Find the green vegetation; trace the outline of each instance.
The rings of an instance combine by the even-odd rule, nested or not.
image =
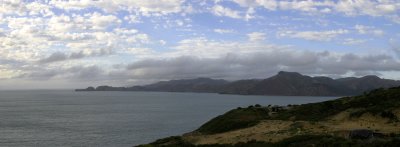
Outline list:
[[[358,117],[366,113],[369,113],[373,115],[377,115],[382,117],[391,119],[393,121],[399,121],[395,114],[394,116],[393,110],[399,108],[400,104],[400,87],[394,87],[396,88],[382,89],[377,89],[359,96],[351,97],[347,97],[335,100],[328,101],[319,103],[306,104],[294,107],[295,108],[285,111],[281,112],[274,119],[286,120],[293,119],[297,120],[314,121],[320,121],[348,109],[358,109],[358,111],[352,113],[351,116],[354,117]]]
[[[287,110],[282,110],[272,117],[268,115],[269,110],[265,107],[262,107],[258,104],[254,106],[250,106],[247,108],[238,108],[230,111],[213,119],[200,127],[197,131],[204,134],[212,134],[219,133],[250,127],[256,125],[259,121],[268,119],[281,120],[293,120],[316,121],[322,121],[332,116],[349,109],[354,109],[358,110],[350,114],[350,116],[356,118],[361,116],[366,113],[368,113],[390,119],[392,121],[400,121],[392,111],[400,107],[400,87],[394,87],[396,88],[382,89],[377,89],[359,96],[351,97],[346,97],[335,100],[328,101],[317,103],[306,104],[293,106]]]
[[[377,89],[359,96],[350,97],[346,97],[334,100],[324,102],[290,106],[288,109],[284,108],[274,109],[274,107],[263,107],[259,104],[245,108],[238,108],[230,111],[211,120],[200,127],[196,132],[200,132],[202,135],[207,134],[212,134],[221,133],[234,130],[251,127],[263,120],[277,120],[294,121],[298,120],[311,122],[311,125],[317,121],[324,121],[337,114],[347,110],[352,110],[349,117],[357,118],[366,113],[386,118],[393,122],[398,122],[399,120],[394,111],[400,109],[400,87],[386,89]],[[336,136],[313,134],[293,136],[275,143],[269,142],[250,141],[246,142],[241,142],[234,144],[217,144],[199,145],[198,147],[256,147],[289,146],[360,146],[374,147],[377,146],[400,146],[400,135],[393,133],[383,138],[375,138],[367,140],[347,139]],[[142,147],[171,146],[175,146],[196,147],[196,146],[180,137],[168,137],[170,138],[160,139],[153,143],[146,145],[142,145]],[[290,125],[288,132],[296,132],[303,129],[303,123],[296,122]]]
[[[268,119],[268,112],[269,112],[267,108],[260,107],[259,105],[255,106],[250,106],[247,108],[237,108],[215,118],[201,126],[197,131],[206,134],[212,134],[224,132],[238,129],[250,127],[256,125],[259,121],[264,119]]]
[[[185,141],[179,136],[170,136],[172,137],[163,138],[165,139],[160,139],[154,142],[149,144],[142,145],[136,146],[139,147],[160,147],[158,146],[167,147],[179,147],[177,146],[186,147],[193,147],[196,145],[192,145],[192,144]]]
[[[242,142],[235,144],[218,144],[198,145],[194,145],[190,143],[186,142],[180,137],[170,137],[165,139],[157,140],[157,141],[147,145],[141,145],[137,147],[174,147],[178,146],[187,147],[294,147],[313,146],[336,147],[338,146],[343,147],[370,147],[393,146],[400,146],[400,138],[381,139],[367,140],[369,141],[354,139],[353,140],[327,135],[300,135],[288,138],[276,143],[264,142],[256,141],[254,140],[246,142]]]

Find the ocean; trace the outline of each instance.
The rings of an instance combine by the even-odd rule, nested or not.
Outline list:
[[[163,92],[75,92],[72,90],[34,90],[30,91],[0,91],[0,146],[6,146],[10,147],[17,146],[60,146],[111,147],[128,147],[140,144],[152,142],[157,139],[176,135],[180,135],[194,130],[207,121],[232,109],[239,107],[245,107],[256,104],[267,105],[276,105],[301,104],[335,99],[336,97],[279,96],[254,96],[232,95],[224,95],[208,93],[185,93]]]

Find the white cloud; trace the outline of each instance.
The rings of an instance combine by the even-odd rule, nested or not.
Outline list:
[[[116,16],[112,15],[104,15],[94,12],[96,13],[91,14],[89,18],[90,24],[88,25],[92,25],[92,29],[100,30],[104,30],[105,29],[111,25],[113,25],[121,23],[121,19],[120,21]]]
[[[328,14],[331,13],[339,13],[343,14],[347,16],[351,16],[364,15],[376,17],[384,17],[398,23],[399,22],[397,18],[399,17],[400,3],[394,0],[346,0],[330,1],[308,0],[294,0],[296,1],[287,0],[234,0],[237,4],[243,7],[251,7],[253,8],[258,7],[262,7],[268,10],[287,10],[298,11],[306,13],[318,15],[322,13]]]
[[[344,13],[348,15],[364,15],[377,16],[381,16],[395,13],[398,9],[398,3],[394,1],[388,0],[381,1],[369,0],[349,0],[347,1],[340,1],[335,4],[334,7],[336,11]]]
[[[248,21],[255,18],[255,14],[256,12],[254,8],[250,7],[250,9],[249,7],[245,14],[244,18],[247,22]]]
[[[342,42],[342,43],[346,45],[355,45],[364,43],[368,40],[361,39],[347,38]]]
[[[168,43],[164,40],[159,40],[159,43],[162,45],[166,45]]]
[[[174,50],[159,55],[157,58],[165,58],[185,56],[194,56],[202,58],[202,57],[213,58],[221,56],[225,56],[230,53],[245,54],[254,53],[264,51],[264,52],[269,51],[274,51],[268,49],[283,49],[288,47],[286,46],[281,46],[266,44],[259,42],[255,42],[245,41],[245,43],[236,42],[228,41],[220,41],[212,40],[202,37],[198,38],[193,38],[181,40],[177,46],[173,47]]]
[[[305,1],[280,1],[279,4],[280,9],[285,10],[296,10],[306,12],[319,12],[320,9],[324,9],[321,7],[326,6],[328,6],[332,4],[331,2],[327,1],[321,2],[309,0]]]
[[[396,5],[392,4],[381,4],[375,7],[380,11],[385,14],[392,13],[394,13],[397,9]]]
[[[21,0],[3,0],[1,1],[0,14],[6,15],[9,14],[26,15],[28,13],[28,9],[25,6],[24,2]]]
[[[83,0],[75,0],[67,1],[57,0],[53,0],[55,1],[50,1],[50,3],[49,4],[61,9],[70,10],[79,10],[84,9],[86,8],[95,6],[96,4],[100,4],[101,2],[101,1]]]
[[[224,7],[220,5],[215,5],[212,9],[212,13],[217,16],[224,16],[233,18],[238,19],[242,19],[242,16],[240,16],[240,12],[238,11],[233,10],[229,8]]]
[[[150,37],[146,34],[134,29],[120,29],[121,20],[113,13],[90,12],[86,13],[63,13],[55,15],[50,9],[52,6],[45,3],[34,2],[28,3],[15,1],[16,3],[5,1],[0,8],[0,12],[7,11],[7,13],[0,13],[0,23],[3,27],[0,27],[0,58],[2,65],[0,69],[1,78],[9,78],[31,73],[32,71],[44,68],[43,70],[49,70],[55,67],[64,67],[76,65],[81,65],[83,61],[88,64],[95,63],[103,62],[99,60],[94,60],[91,58],[102,58],[109,57],[115,54],[123,53],[133,47],[139,47],[150,42]]]
[[[182,11],[182,5],[185,0],[150,0],[152,1],[146,0],[131,0],[133,1],[125,0],[110,0],[112,1],[104,0],[100,0],[96,1],[92,0],[82,0],[66,1],[56,0],[49,3],[58,8],[68,10],[79,10],[87,8],[94,7],[100,8],[107,12],[112,12],[122,10],[126,10],[131,12],[138,11],[145,15],[164,15],[172,13],[177,13]]]
[[[384,35],[384,31],[379,29],[375,29],[374,27],[361,25],[355,25],[354,27],[360,35],[361,34],[371,34],[377,36],[382,36]]]
[[[231,29],[214,29],[213,31],[220,34],[234,33],[235,31]]]
[[[336,38],[337,36],[349,33],[349,31],[344,29],[338,29],[338,30],[320,31],[282,31],[278,33],[278,36],[281,37],[297,38],[301,39],[317,41],[329,41]]]
[[[272,10],[276,10],[277,6],[278,6],[278,2],[275,0],[232,0],[235,2],[239,4],[240,6],[245,7],[256,7],[261,6],[267,9]]]
[[[266,37],[265,33],[257,32],[253,32],[248,34],[247,34],[249,41],[254,42],[262,41],[266,39]]]
[[[140,23],[141,21],[140,22],[140,17],[137,15],[128,15],[124,17],[124,20],[127,21],[132,24],[136,23]]]
[[[156,52],[152,49],[148,48],[129,48],[125,50],[127,51],[126,52],[133,55],[137,58],[139,59],[144,58],[150,58],[154,56],[154,55],[158,53]]]

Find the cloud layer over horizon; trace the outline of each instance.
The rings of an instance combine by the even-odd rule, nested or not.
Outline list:
[[[116,86],[126,86],[144,84],[164,80],[203,77],[218,78],[230,80],[253,78],[265,78],[275,74],[279,71],[294,71],[309,75],[335,77],[377,75],[382,77],[400,80],[400,2],[393,0],[337,0],[333,1],[317,0],[184,0],[99,0],[41,1],[3,0],[0,5],[0,89],[77,88],[93,85],[109,84]]]

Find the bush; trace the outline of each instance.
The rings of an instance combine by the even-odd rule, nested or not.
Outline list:
[[[396,115],[391,111],[383,111],[382,113],[381,111],[381,115],[380,113],[381,117],[386,118],[388,118],[393,121],[397,121],[398,119]]]
[[[268,118],[268,109],[264,108],[263,108],[247,107],[249,108],[245,108],[232,110],[211,120],[200,127],[197,131],[198,131],[205,134],[212,134],[225,132],[253,126],[259,123],[259,121],[263,120]]]
[[[350,108],[355,109],[363,109],[351,114],[352,117],[358,117],[365,113],[369,113],[375,115],[379,115],[379,114],[383,117],[389,118],[393,120],[399,119],[391,112],[387,110],[389,110],[400,107],[400,87],[393,87],[395,88],[383,89],[377,89],[363,95],[352,97],[347,97],[334,100],[317,103],[305,104],[294,107],[292,109],[282,112],[276,117],[274,119],[288,120],[291,118],[296,118],[296,120],[315,121],[320,121],[325,119],[331,116],[339,113]]]
[[[179,136],[171,136],[166,138],[160,139],[152,143],[144,145],[139,145],[136,147],[160,147],[158,146],[167,147],[174,147],[179,146],[190,147],[194,147],[196,146],[192,144],[185,141]]]

